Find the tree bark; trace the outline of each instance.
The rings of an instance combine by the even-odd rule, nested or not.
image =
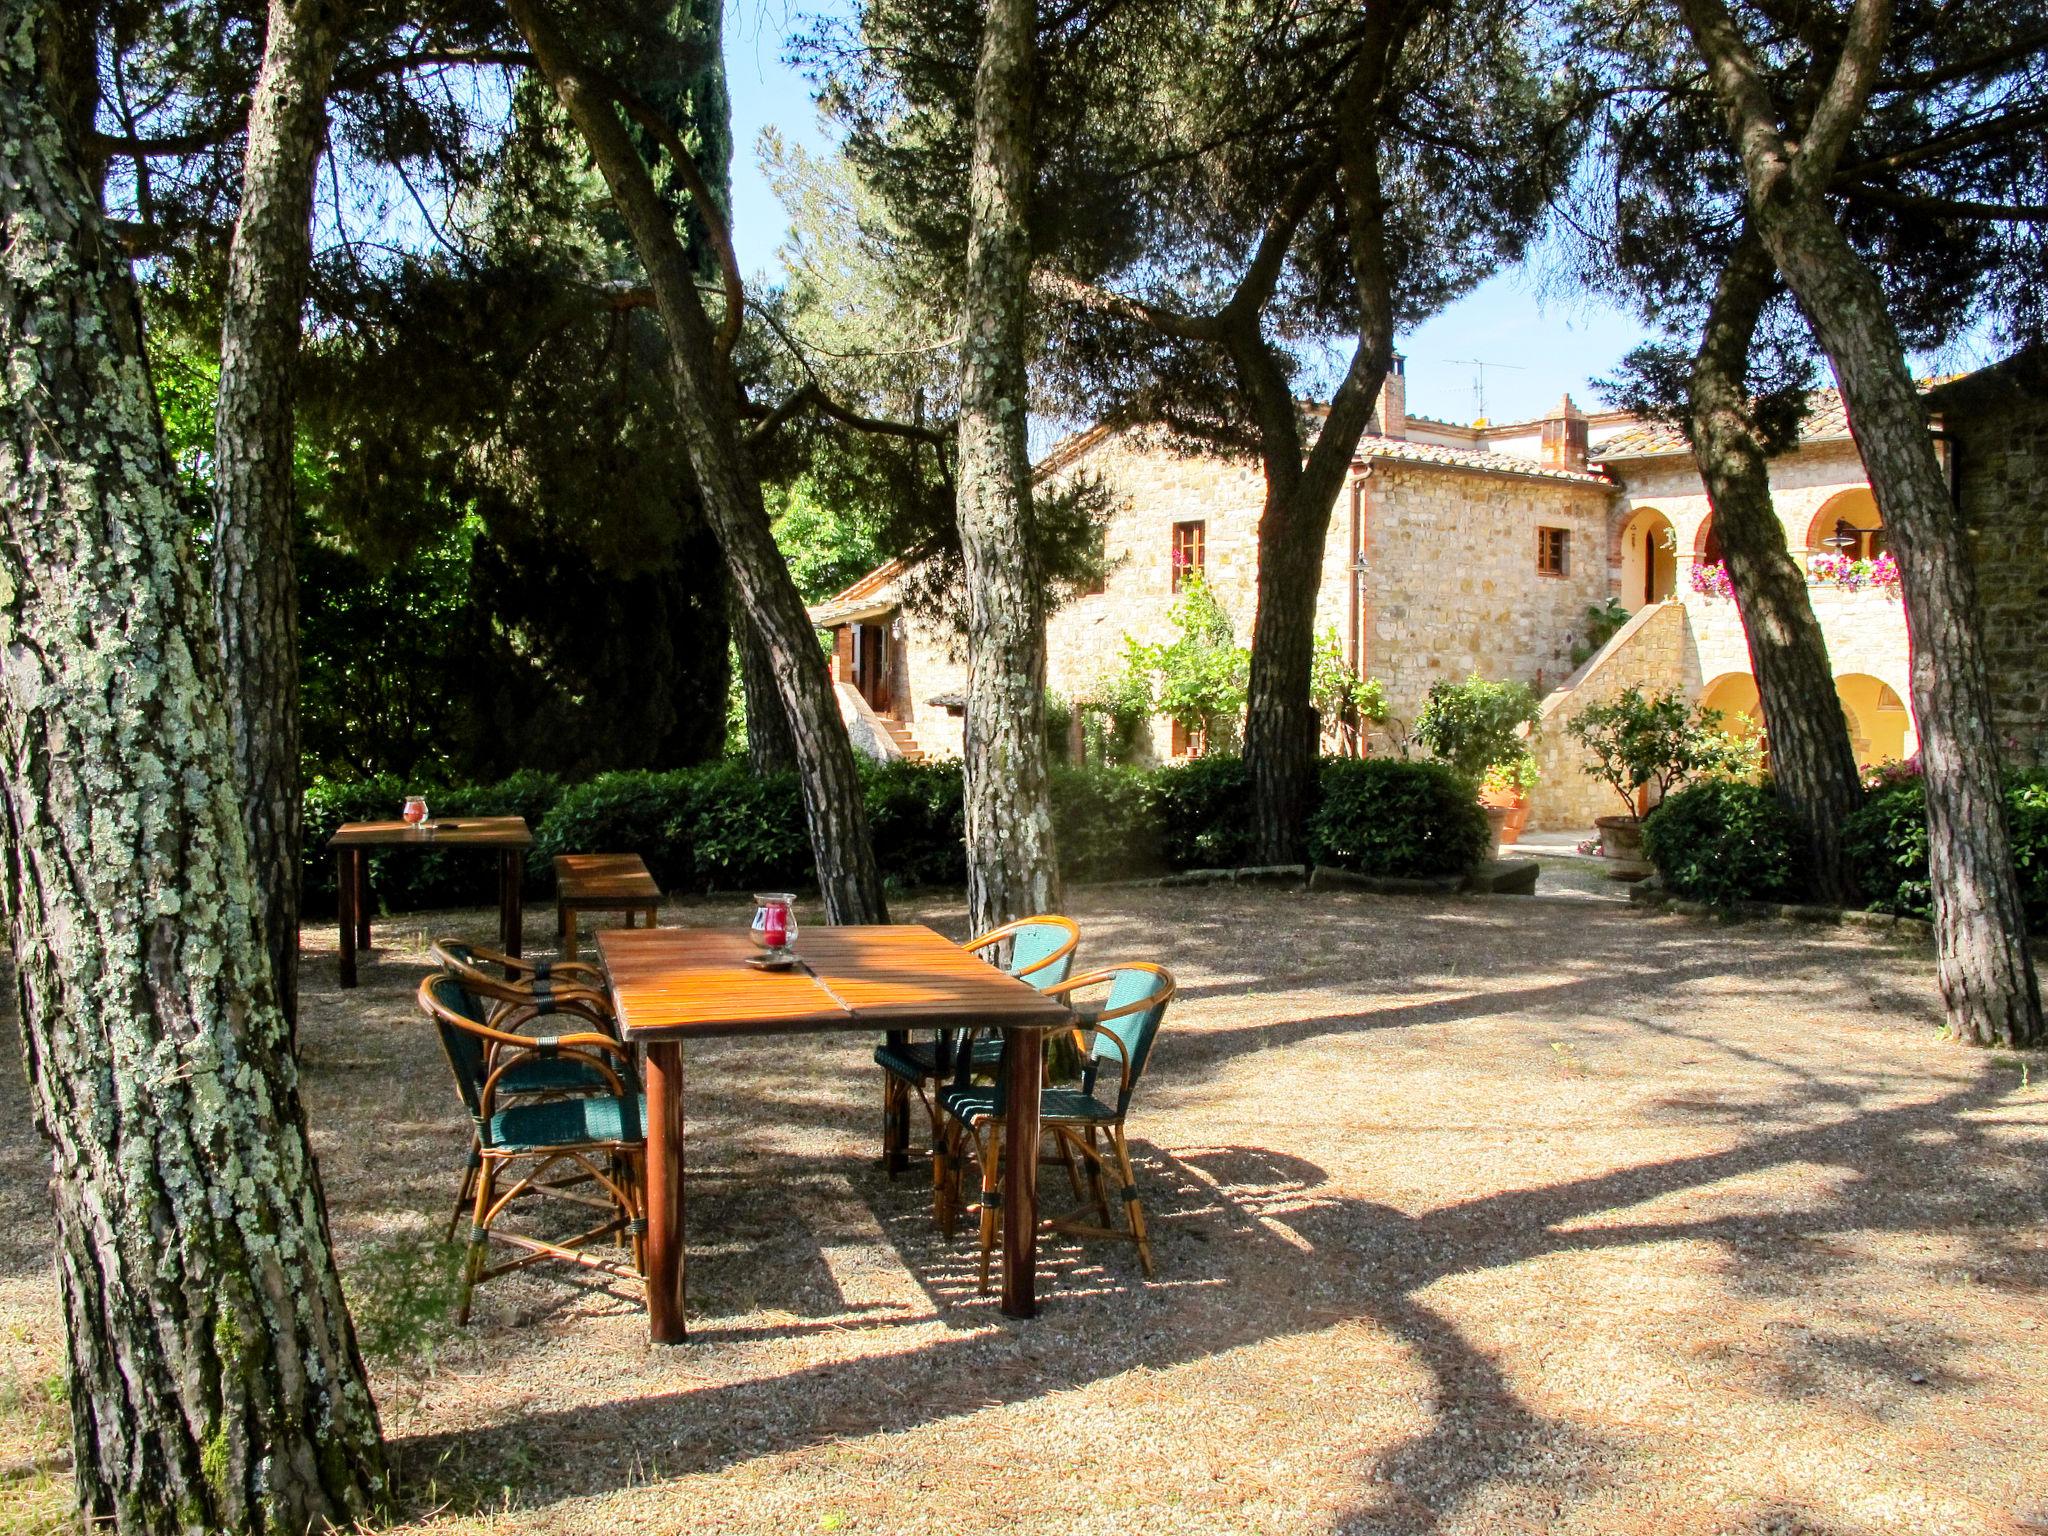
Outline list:
[[[1845,23],[1839,58],[1796,147],[1785,135],[1747,42],[1721,0],[1680,0],[1685,21],[1708,66],[1708,74],[1743,166],[1751,223],[1810,320],[1835,373],[1899,568],[1912,648],[1912,692],[1926,788],[1939,981],[1954,1036],[1978,1044],[2029,1046],[2042,1039],[2042,1012],[2014,867],[1979,628],[1974,572],[1903,344],[1878,278],[1843,236],[1824,197],[1827,182],[1878,77],[1891,16],[1887,0],[1856,0]]]
[[[1357,340],[1347,372],[1331,402],[1316,441],[1304,456],[1298,410],[1288,391],[1276,348],[1260,331],[1257,310],[1235,318],[1226,339],[1257,422],[1267,492],[1259,527],[1258,597],[1252,640],[1245,741],[1255,861],[1264,864],[1304,863],[1318,752],[1318,727],[1312,701],[1314,615],[1330,521],[1345,476],[1393,358],[1392,274],[1386,243],[1375,117],[1387,74],[1406,34],[1380,7],[1372,16],[1341,105],[1340,182],[1358,314]]]
[[[46,37],[54,6],[0,0],[0,316],[0,513],[0,780],[6,827],[6,904],[33,1112],[51,1147],[59,1284],[67,1322],[77,1492],[83,1515],[124,1532],[295,1532],[368,1518],[384,1488],[379,1428],[344,1306],[283,1017],[257,933],[245,839],[227,770],[229,743],[219,665],[142,354],[140,316],[126,268],[52,114],[26,44]]]
[[[325,136],[327,91],[343,40],[348,7],[333,0],[270,0],[264,57],[251,104],[241,204],[228,259],[216,424],[213,604],[226,685],[234,769],[258,900],[258,915],[285,1015],[295,1022],[302,831],[294,459],[294,385],[311,248],[310,228],[316,167]]]
[[[1774,790],[1801,829],[1813,891],[1823,900],[1848,905],[1855,896],[1841,837],[1843,822],[1861,801],[1857,769],[1822,630],[1811,606],[1806,580],[1789,550],[1771,495],[1765,447],[1746,385],[1750,352],[1762,308],[1771,295],[1775,274],[1769,254],[1754,235],[1744,235],[1722,273],[1693,366],[1689,401],[1691,433],[1752,661],[1771,754]]]
[[[987,0],[974,91],[974,133],[969,188],[969,231],[964,299],[956,509],[968,597],[968,679],[965,730],[965,813],[970,915],[978,930],[1057,907],[1061,901],[1044,736],[1045,606],[1032,555],[1026,348],[1036,18],[1034,0]]]
[[[679,428],[701,491],[705,518],[721,545],[740,607],[768,650],[777,692],[792,733],[812,848],[829,920],[835,923],[886,922],[886,904],[850,743],[805,607],[777,546],[740,429],[740,397],[696,290],[693,266],[648,170],[619,117],[612,88],[580,63],[539,0],[508,0],[507,10],[527,40],[535,61],[590,149],[643,264],[668,338]]]
[[[738,604],[734,602],[733,630],[739,655],[749,766],[758,776],[795,772],[797,767],[795,744],[777,692],[771,654]]]

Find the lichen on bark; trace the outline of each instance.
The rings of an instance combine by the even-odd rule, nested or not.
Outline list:
[[[0,0],[0,210],[6,254],[0,270],[0,594],[0,811],[4,811],[6,904],[32,1106],[52,1154],[60,1290],[68,1325],[77,1489],[82,1512],[124,1531],[296,1531],[368,1516],[384,1487],[377,1421],[347,1321],[285,1032],[257,935],[245,843],[230,777],[219,665],[141,354],[140,320],[130,280],[60,130],[34,63],[54,7]]]

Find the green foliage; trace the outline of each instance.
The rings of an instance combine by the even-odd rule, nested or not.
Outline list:
[[[1461,874],[1487,856],[1493,843],[1487,815],[1474,798],[1470,780],[1442,764],[1389,758],[1325,759],[1320,776],[1321,802],[1309,820],[1312,861],[1372,875],[1417,878]]]
[[[874,764],[864,759],[860,762],[866,810],[878,861],[892,883],[903,886],[959,886],[966,881],[963,778],[958,766],[932,763],[913,764],[900,761]]]
[[[1147,714],[1165,714],[1198,739],[1204,754],[1229,752],[1236,744],[1248,691],[1251,652],[1236,644],[1232,621],[1198,572],[1184,573],[1181,588],[1169,614],[1180,636],[1171,642],[1144,644],[1127,636],[1124,642],[1125,670],[1119,693],[1129,699],[1145,698]]]
[[[1760,751],[1754,737],[1738,740],[1724,733],[1721,711],[1694,707],[1676,689],[1649,694],[1632,685],[1610,700],[1587,707],[1566,724],[1567,732],[1588,749],[1587,771],[1613,788],[1631,816],[1635,813],[1634,792],[1653,785],[1660,801],[1682,784],[1713,775],[1742,776],[1755,772]]]
[[[1918,774],[1886,776],[1844,824],[1844,843],[1859,888],[1867,905],[1875,910],[1926,919],[1933,918],[1924,781]],[[2038,770],[2009,776],[2006,786],[2007,821],[2028,930],[2037,934],[2048,933],[2048,774]]]
[[[1252,846],[1252,828],[1245,810],[1249,797],[1249,774],[1242,758],[1210,755],[1153,770],[1151,781],[1159,810],[1162,860],[1170,869],[1238,867],[1246,862]]]
[[[1584,612],[1584,636],[1570,648],[1571,666],[1576,669],[1599,650],[1623,628],[1632,616],[1615,597],[1610,596],[1601,604],[1589,605]]]
[[[1770,785],[1745,780],[1708,779],[1680,789],[1653,810],[1644,823],[1643,850],[1673,892],[1689,899],[1724,905],[1746,900],[1780,902],[1798,899],[1805,887],[1799,864],[1800,835],[1795,822]]]
[[[1064,874],[1070,879],[1086,881],[1137,877],[1152,873],[1161,866],[1162,816],[1154,778],[1131,770],[1100,766],[1055,766],[1050,777],[1056,841]]]
[[[1075,713],[1074,706],[1061,694],[1048,689],[1043,699],[1043,722],[1045,743],[1049,761],[1058,764],[1070,763],[1073,757],[1071,731]]]
[[[1495,768],[1520,770],[1525,763],[1533,769],[1525,732],[1535,724],[1540,701],[1525,682],[1488,682],[1475,675],[1462,683],[1438,682],[1432,686],[1415,728],[1415,739],[1434,756],[1475,784]]]
[[[604,774],[566,790],[536,831],[533,864],[548,868],[553,856],[575,852],[640,854],[657,883],[665,890],[691,885],[697,872],[693,825],[694,775],[689,769],[664,772],[624,771]]]
[[[1339,725],[1356,730],[1367,724],[1384,724],[1390,713],[1383,685],[1376,679],[1362,678],[1344,658],[1341,638],[1333,625],[1319,634],[1312,654],[1311,699],[1325,726]]]
[[[822,499],[814,479],[805,476],[786,486],[763,488],[777,541],[804,601],[814,604],[840,591],[890,557],[880,515],[873,508],[850,498]]]

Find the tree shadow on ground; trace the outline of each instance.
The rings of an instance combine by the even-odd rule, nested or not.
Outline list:
[[[1359,1468],[1359,1494],[1335,1522],[1341,1531],[1430,1532],[1478,1490],[1507,1481],[1564,1506],[1585,1492],[1557,1469],[1589,1459],[1549,1454],[1588,1432],[1532,1410],[1489,1356],[1418,1294],[1441,1279],[1554,1255],[1688,1240],[1749,1252],[1774,1244],[1800,1252],[1802,1285],[1834,1263],[1821,1239],[1833,1232],[1901,1230],[1955,1236],[1980,1245],[1986,1283],[2037,1287],[2038,1256],[2005,1253],[1973,1217],[1968,1195],[1906,1222],[1873,1182],[1920,1161],[1926,1136],[1954,1137],[1946,1182],[1969,1186],[1985,1130],[1971,1118],[2000,1104],[2006,1089],[1991,1075],[1932,1100],[1841,1114],[1823,1123],[1753,1136],[1726,1148],[1468,1200],[1412,1217],[1380,1204],[1324,1192],[1321,1169],[1261,1148],[1223,1147],[1173,1155],[1144,1146],[1141,1175],[1163,1244],[1184,1252],[1198,1240],[1220,1261],[1201,1282],[1217,1291],[1203,1307],[1151,1313],[1115,1346],[1064,1356],[1058,1322],[1063,1302],[1103,1287],[1138,1299],[1160,1293],[1089,1251],[1053,1246],[1042,1320],[988,1331],[991,1304],[975,1295],[971,1242],[947,1251],[932,1239],[921,1190],[866,1173],[855,1185],[954,1333],[904,1351],[675,1394],[634,1398],[400,1443],[407,1464],[432,1467],[454,1446],[486,1474],[501,1449],[516,1461],[534,1436],[608,1449],[606,1456],[565,1454],[526,1494],[538,1504],[616,1489],[619,1457],[640,1447],[659,1455],[662,1476],[714,1470],[848,1436],[884,1434],[992,1405],[1080,1387],[1136,1367],[1159,1370],[1291,1334],[1362,1322],[1395,1337],[1431,1379],[1432,1425]],[[1825,1203],[1795,1210],[1674,1220],[1599,1220],[1648,1201],[1789,1164],[1827,1165],[1848,1175]],[[1234,1274],[1277,1262],[1299,1277],[1287,1295],[1252,1308],[1228,1304]],[[1811,1341],[1785,1353],[1787,1395],[1837,1391],[1814,1366]],[[1880,1363],[1938,1393],[1956,1384],[1939,1359],[1897,1353]],[[691,1420],[724,1426],[715,1436],[678,1446],[664,1424],[687,1403]],[[2023,1191],[2034,1208],[2048,1202],[2048,1172],[2035,1170]],[[716,1318],[703,1317],[699,1337],[716,1336]],[[1999,1200],[2014,1197],[2011,1179],[1997,1182]],[[1832,1093],[1810,1106],[1840,1109]],[[1049,1165],[1047,1189],[1062,1181]]]

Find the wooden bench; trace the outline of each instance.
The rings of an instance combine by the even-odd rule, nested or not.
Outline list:
[[[644,912],[648,929],[654,927],[662,892],[639,856],[633,854],[577,854],[555,856],[553,864],[557,887],[558,928],[562,957],[573,960],[578,955],[578,922],[581,912],[616,912],[623,915],[625,927],[633,928],[635,914]]]

